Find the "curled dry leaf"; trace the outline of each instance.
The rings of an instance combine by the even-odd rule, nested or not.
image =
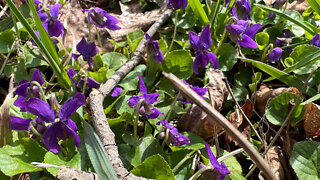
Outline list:
[[[283,153],[280,147],[278,146],[272,146],[268,151],[266,155],[266,158],[269,165],[272,169],[275,174],[278,178],[279,179],[285,179],[285,173],[281,163],[283,157]],[[260,172],[259,177],[259,179],[265,179]]]
[[[306,137],[309,138],[315,137],[320,135],[320,110],[317,105],[313,103],[310,103],[305,105],[305,110],[306,108],[304,119],[304,129],[306,133]]]
[[[283,7],[284,8],[286,7],[286,9],[291,10],[295,10],[301,13],[305,11],[309,6],[308,2],[305,0],[296,0],[291,3],[288,3],[287,6],[284,4]],[[264,0],[265,4],[269,6],[271,6],[272,3],[276,1],[274,0]]]
[[[269,100],[281,94],[286,92],[290,92],[295,94],[299,94],[299,93],[298,89],[293,87],[285,88],[283,87],[275,89],[271,89],[264,85],[262,85],[259,90],[252,95],[252,99],[255,99],[255,106],[259,111],[262,114],[266,113],[265,112],[266,105]]]
[[[210,120],[206,113],[201,110],[198,106],[192,105],[188,112],[179,119],[178,124],[178,128],[185,131],[191,132],[200,136],[205,139],[211,138],[214,134],[214,124],[212,120]],[[207,74],[209,78],[209,83],[205,86],[208,90],[208,93],[204,96],[209,97],[210,94],[211,103],[216,110],[220,111],[222,107],[224,101],[228,95],[228,91],[226,85],[223,80],[224,76],[221,71],[212,69],[208,69]],[[216,125],[217,133],[223,129]]]

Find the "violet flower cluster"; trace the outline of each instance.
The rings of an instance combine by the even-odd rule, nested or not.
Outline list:
[[[50,7],[49,14],[46,12],[42,10],[38,11],[38,14],[43,24],[44,29],[48,32],[49,36],[53,36],[57,37],[64,34],[64,28],[62,24],[58,19],[59,15],[59,9],[62,7],[60,3],[48,7]]]
[[[90,19],[90,23],[93,23],[96,27],[101,28],[107,28],[111,30],[117,30],[122,28],[118,26],[117,23],[119,23],[119,20],[113,16],[107,13],[108,12],[98,7],[94,7],[89,9],[84,9],[83,12],[88,12],[88,16]]]
[[[76,72],[74,69],[70,68],[68,70],[67,68],[67,73],[72,82],[75,86],[77,90],[77,91],[82,92],[84,85],[86,82],[85,96],[87,97],[90,93],[93,87],[94,88],[98,88],[100,87],[100,83],[92,78],[88,76],[87,75],[87,79],[85,82],[85,77],[84,77]]]
[[[37,87],[43,85],[44,81],[39,70],[38,69],[33,72],[32,77],[30,81],[23,80],[18,83],[16,93],[19,97],[17,99],[14,103],[14,105],[20,107],[20,112],[28,112],[38,117],[31,119],[26,119],[19,117],[11,116],[11,126],[13,130],[23,130],[30,131],[35,134],[32,136],[35,137],[40,134],[42,138],[44,144],[50,151],[54,153],[59,153],[60,149],[57,138],[64,140],[70,137],[73,137],[76,146],[79,147],[80,143],[80,139],[77,133],[77,127],[75,123],[70,119],[71,115],[81,106],[85,104],[85,98],[83,94],[79,93],[76,94],[62,105],[57,115],[56,114],[57,109],[59,106],[55,98],[51,97],[51,105],[42,99],[44,99],[43,94],[39,93],[41,87]],[[38,86],[34,85],[38,82]]]
[[[189,31],[189,40],[192,47],[196,49],[196,58],[193,64],[193,69],[195,73],[195,74],[199,74],[198,70],[199,66],[203,68],[204,67],[208,65],[209,61],[210,60],[214,68],[217,69],[218,67],[218,60],[215,54],[208,51],[208,50],[211,46],[212,42],[210,30],[210,25],[206,25],[208,26],[205,26],[200,35],[200,36],[195,33],[191,31]]]
[[[249,21],[243,20],[239,20],[238,19],[237,24],[230,24],[226,25],[226,29],[229,31],[231,39],[234,41],[235,41],[241,46],[245,48],[258,48],[258,46],[254,40],[253,39],[253,38],[256,33],[262,26],[262,25],[258,23],[256,24],[250,24],[249,26]]]
[[[245,20],[251,20],[250,11],[251,13],[251,8],[250,1],[248,0],[236,0],[234,7],[232,9],[232,15],[238,19]],[[229,4],[228,2],[227,5]]]
[[[84,37],[83,37],[81,41],[77,44],[76,48],[77,50],[80,54],[72,54],[73,58],[76,60],[82,55],[84,61],[87,61],[90,68],[91,70],[93,66],[93,57],[98,53],[98,49],[93,41],[90,43],[86,41]]]
[[[17,85],[16,94],[20,96],[15,100],[14,105],[18,107],[20,107],[21,112],[25,112],[26,111],[25,108],[26,100],[31,97],[35,97],[40,98],[39,89],[39,87],[34,84],[32,84],[33,81],[38,83],[42,86],[44,82],[44,80],[39,69],[35,69],[33,73],[30,81],[25,80],[21,80]]]
[[[167,2],[167,6],[170,7],[172,7],[176,9],[180,9],[184,10],[187,6],[188,2],[188,0],[168,0]]]
[[[168,121],[164,119],[164,120],[159,121],[155,124],[159,125],[162,124],[164,128],[164,132],[169,131],[169,135],[170,141],[173,146],[178,146],[190,143],[190,139],[179,133],[177,129],[172,125],[167,122]]]
[[[139,83],[140,91],[142,94],[143,95],[133,96],[128,99],[128,105],[132,108],[138,106],[136,105],[140,105],[139,113],[140,111],[140,113],[148,118],[153,119],[157,118],[159,115],[163,114],[163,113],[153,106],[153,103],[161,101],[158,98],[159,94],[158,93],[154,93],[148,94],[147,89],[145,85],[141,76],[140,74],[139,77]]]
[[[221,162],[221,164],[219,164],[219,163],[211,150],[209,145],[208,144],[207,142],[205,145],[207,154],[208,154],[210,162],[211,162],[211,164],[214,168],[214,174],[216,174],[216,177],[220,180],[224,180],[226,175],[230,174],[230,170],[228,169],[224,163],[225,162]]]
[[[164,57],[164,56],[161,49],[160,48],[158,42],[151,39],[151,37],[147,34],[145,35],[147,42],[148,40],[148,46],[147,44],[148,50],[148,51],[153,57],[157,62],[161,63],[163,61]]]

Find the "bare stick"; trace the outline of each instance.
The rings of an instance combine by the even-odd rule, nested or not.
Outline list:
[[[115,136],[110,128],[105,115],[103,107],[103,102],[105,97],[113,90],[123,77],[131,71],[135,66],[139,64],[143,56],[147,41],[144,37],[140,42],[134,53],[132,58],[108,79],[106,83],[102,85],[99,89],[94,89],[90,94],[89,99],[92,118],[95,129],[101,141],[104,146],[118,179],[145,179],[143,178],[137,177],[130,173],[125,169],[121,160],[119,157],[117,146],[115,142]],[[163,23],[170,17],[173,11],[172,9],[166,9],[163,14],[150,28],[147,33],[152,37]]]
[[[228,134],[234,139],[238,142],[238,143],[246,152],[250,157],[256,164],[259,169],[265,174],[266,178],[270,180],[274,180],[278,179],[272,171],[268,164],[262,157],[253,147],[241,134],[238,129],[233,126],[225,117],[213,108],[212,108],[210,104],[208,103],[189,87],[183,83],[183,81],[178,78],[174,75],[173,74],[163,73],[165,77],[169,79],[178,90],[182,93],[184,97],[188,98],[190,100],[198,106],[205,112],[206,112],[210,118],[216,122],[219,126],[223,127]]]

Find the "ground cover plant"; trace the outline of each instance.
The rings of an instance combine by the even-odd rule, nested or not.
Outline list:
[[[291,5],[298,2],[291,0],[264,1],[260,0],[183,0],[149,1],[145,0],[99,1],[94,2],[83,0],[75,1],[5,0],[0,2],[2,9],[0,13],[0,73],[1,77],[0,140],[0,179],[196,179],[320,179],[319,157],[320,111],[318,105],[320,97],[319,65],[320,55],[320,3],[316,0],[307,0],[305,9],[296,9]]]

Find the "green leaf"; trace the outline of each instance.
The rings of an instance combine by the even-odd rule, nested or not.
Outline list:
[[[188,29],[192,28],[195,24],[196,22],[194,18],[194,13],[190,10],[185,13],[179,13],[178,18],[177,27],[183,28],[184,29]],[[182,10],[181,12],[183,12]]]
[[[139,81],[138,75],[143,75],[143,73],[146,69],[146,65],[142,64],[140,65],[138,65],[134,70],[129,73],[123,78],[119,84],[119,86],[123,87],[126,90],[131,91],[136,90],[138,85]]]
[[[290,86],[293,86],[299,89],[302,89],[304,83],[298,78],[292,75],[290,75],[283,71],[281,71],[271,66],[258,61],[255,61],[250,59],[244,58],[239,58],[242,60],[246,62],[250,63],[254,66],[258,68],[268,74],[272,76],[273,77],[266,80],[264,81],[268,81],[271,79],[277,79]],[[312,96],[316,94],[315,90],[311,88],[307,88],[306,93],[311,96]]]
[[[49,64],[44,60],[42,55],[36,50],[30,47],[31,46],[24,45],[23,47],[23,51],[26,63],[26,67],[28,68],[32,68],[40,66],[49,66]]]
[[[81,162],[80,153],[76,153],[73,158],[69,161],[66,161],[57,155],[51,152],[47,152],[44,158],[44,163],[46,163],[61,166],[66,166],[77,169],[77,170],[81,170]],[[59,170],[59,168],[46,168],[48,172],[54,176],[56,176]]]
[[[158,154],[165,156],[165,155],[157,140],[151,135],[149,135],[140,139],[140,140],[136,146],[128,151],[126,158],[131,164],[135,167],[139,166],[142,162],[150,156]]]
[[[299,180],[300,179],[309,179],[316,180],[320,178],[320,161],[319,157],[320,151],[320,144],[319,142],[309,141],[302,141],[294,144],[293,150],[289,161],[296,174]]]
[[[0,33],[0,53],[8,53],[10,50],[13,43],[15,39],[15,35],[13,31],[14,30],[9,29],[5,31]]]
[[[223,43],[217,54],[217,55],[219,62],[219,69],[222,71],[227,71],[231,70],[236,63],[237,63],[237,58],[236,60],[237,53],[234,47],[227,43]]]
[[[254,6],[256,6],[273,13],[282,17],[283,18],[288,20],[301,27],[306,31],[313,35],[317,34],[316,33],[316,27],[312,26],[308,24],[293,18],[289,15],[285,13],[284,12],[277,9],[272,8],[264,5],[258,4],[254,4]]]
[[[170,146],[171,150],[174,151],[180,150],[182,149],[197,150],[201,149],[205,147],[205,141],[199,136],[195,134],[187,132],[182,132],[184,133],[180,133],[190,139],[190,143],[189,144],[185,144],[180,146]]]
[[[193,62],[192,57],[189,51],[187,50],[176,50],[172,51],[165,57],[163,62],[162,63],[163,71],[175,74],[178,78],[185,80],[186,80],[192,76],[193,72],[192,66]]]
[[[127,95],[123,96],[122,96],[115,105],[116,110],[118,114],[122,114],[126,112],[132,114],[134,113],[134,109],[132,108],[128,105],[128,101],[131,96]]]
[[[189,5],[193,11],[195,16],[196,16],[198,20],[199,19],[203,27],[204,26],[206,25],[209,24],[209,20],[207,14],[206,14],[200,1],[198,0],[189,0]]]
[[[268,121],[275,125],[282,125],[286,118],[290,107],[292,102],[294,102],[297,97],[299,97],[295,94],[291,94],[293,93],[286,92],[272,99],[268,104],[266,108],[266,117]],[[300,98],[290,118],[290,122],[292,126],[294,126],[299,122],[301,121],[304,116],[305,109],[303,105],[299,104],[303,101]]]
[[[255,36],[255,40],[257,43],[259,50],[262,50],[268,45],[269,41],[269,34],[265,32],[259,32],[261,33],[257,33]]]
[[[30,164],[32,162],[41,162],[43,161],[46,150],[41,146],[34,140],[30,138],[23,138],[23,139],[16,141],[11,145],[7,145],[1,148],[0,149],[0,157],[1,159],[0,164],[0,168],[3,173],[8,176],[13,176],[20,173],[41,171],[42,169],[43,168],[38,168]]]
[[[111,69],[115,71],[119,69],[128,59],[127,57],[122,54],[115,52],[109,52],[111,53],[107,53],[102,56],[102,60],[104,65],[105,65]]]
[[[129,46],[130,51],[133,52],[134,52],[138,45],[144,35],[144,32],[143,31],[139,29],[140,30],[136,30],[132,32],[130,32],[127,36],[127,42]]]
[[[174,180],[174,175],[168,164],[162,156],[158,154],[146,158],[144,162],[132,170],[130,172],[137,176],[141,176],[146,178],[162,180]]]
[[[193,158],[190,158],[184,162],[174,173],[175,173],[175,178],[176,180],[180,180],[189,179],[192,175],[192,170]],[[183,150],[175,151],[170,153],[168,157],[168,161],[171,168],[172,169],[186,156],[190,153],[190,151],[185,149]]]
[[[89,76],[95,80],[101,83],[104,83],[107,79],[107,75],[109,71],[107,67],[102,67],[97,71],[93,71],[95,72],[88,71],[87,74]]]
[[[124,90],[116,99],[117,100],[115,100],[106,108],[105,108],[104,112],[106,115],[110,113],[112,109],[115,105],[126,93]]]
[[[317,0],[307,0],[307,1],[311,7],[316,13],[317,11],[317,14],[320,14],[320,2]]]
[[[107,156],[105,152],[104,148],[98,136],[91,126],[85,121],[83,121],[84,125],[85,133],[85,145],[92,165],[95,171],[98,175],[100,179],[117,179],[117,178],[114,171],[110,161]]]

